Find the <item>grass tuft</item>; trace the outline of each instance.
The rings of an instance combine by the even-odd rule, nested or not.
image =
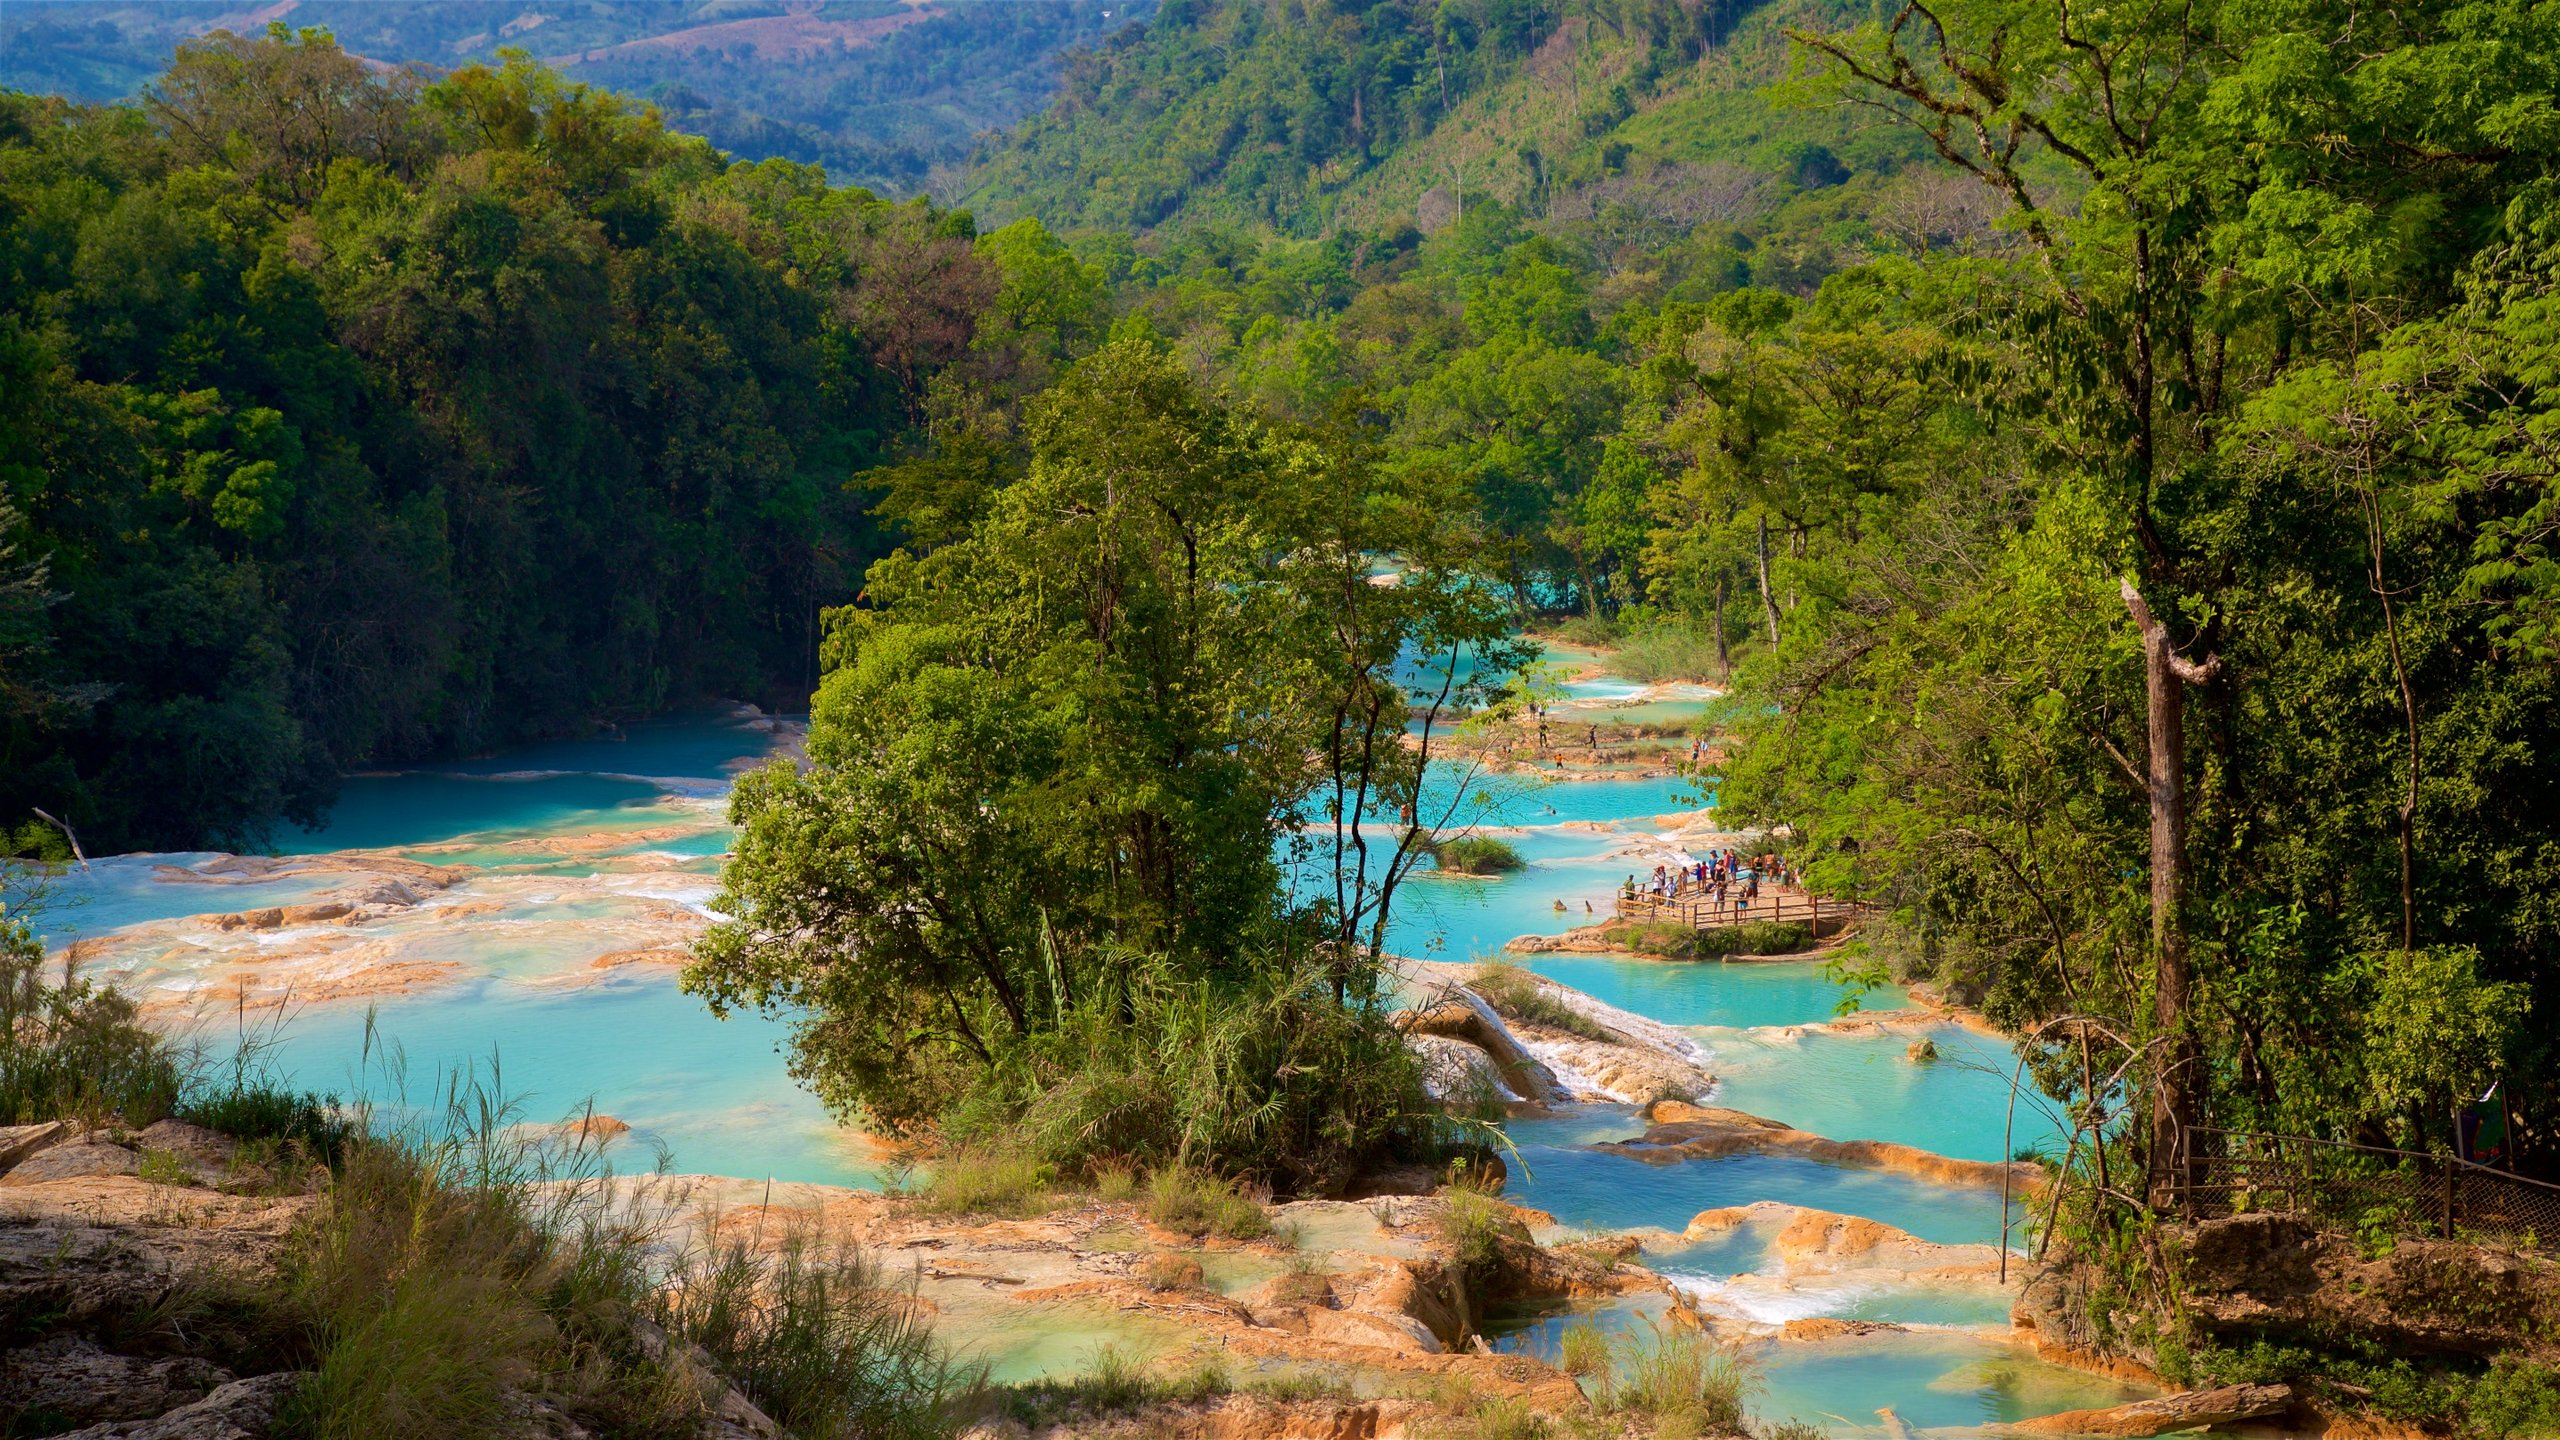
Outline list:
[[[85,980],[69,957],[51,974],[41,947],[26,924],[0,908],[0,1032],[9,1042],[0,1046],[0,1125],[62,1119],[92,1130],[117,1123],[137,1131],[175,1111],[182,1090],[180,1066],[163,1039],[139,1022],[137,1006],[120,992]]]
[[[1479,967],[1468,980],[1468,986],[1504,1018],[1539,1025],[1597,1041],[1614,1042],[1622,1039],[1615,1031],[1570,1006],[1558,993],[1525,970],[1504,960],[1493,960]]]
[[[1271,1234],[1272,1226],[1267,1212],[1257,1200],[1239,1192],[1233,1184],[1207,1173],[1176,1165],[1158,1169],[1148,1179],[1146,1207],[1149,1218],[1165,1228],[1196,1236],[1211,1235],[1232,1239],[1256,1239]]]
[[[1627,1332],[1607,1342],[1607,1363],[1596,1370],[1592,1380],[1594,1405],[1605,1413],[1639,1418],[1649,1434],[1669,1438],[1748,1434],[1746,1398],[1760,1384],[1756,1370],[1733,1348],[1706,1331],[1668,1327],[1648,1321],[1644,1328]],[[1581,1359],[1594,1359],[1586,1341]]]
[[[1139,1278],[1151,1291],[1166,1292],[1197,1287],[1203,1283],[1206,1274],[1198,1259],[1170,1251],[1156,1251],[1145,1257],[1138,1267]]]
[[[1699,930],[1683,924],[1651,922],[1615,928],[1612,937],[1639,953],[1674,959],[1714,959],[1734,955],[1771,955],[1796,953],[1813,947],[1814,939],[1807,925],[1757,921],[1736,926]]]
[[[1503,1203],[1481,1188],[1463,1182],[1463,1176],[1440,1191],[1441,1206],[1432,1222],[1436,1236],[1449,1249],[1452,1260],[1473,1288],[1483,1290],[1500,1269],[1505,1239],[1526,1240],[1525,1228]]]
[[[1022,1218],[1048,1211],[1055,1202],[1056,1167],[1012,1149],[992,1146],[959,1146],[936,1158],[917,1200],[930,1213],[960,1216],[978,1215]]]

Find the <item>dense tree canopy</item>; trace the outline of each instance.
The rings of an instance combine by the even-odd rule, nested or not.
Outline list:
[[[797,707],[815,677],[818,607],[847,597],[876,543],[849,479],[918,422],[936,380],[956,366],[999,388],[1036,353],[986,310],[1018,264],[1056,249],[1030,226],[982,250],[965,215],[882,203],[790,163],[734,164],[626,102],[520,61],[438,80],[369,71],[321,34],[277,32],[253,41],[220,33],[186,46],[143,106],[90,110],[23,96],[0,97],[0,537],[8,550],[0,801],[13,829],[40,805],[98,849],[253,844],[278,816],[312,817],[344,768],[440,751],[473,750],[720,693]]]
[[[1303,975],[1367,1011],[1381,998],[1373,949],[1399,883],[1429,844],[1428,736],[1496,694],[1521,657],[1506,604],[1470,577],[1467,509],[1422,478],[1379,474],[1356,438],[1275,427],[1203,391],[1155,341],[1130,335],[1078,362],[1023,415],[1017,475],[973,505],[975,521],[940,543],[872,566],[863,607],[833,612],[806,769],[781,764],[744,780],[733,809],[743,832],[717,908],[737,918],[713,929],[687,982],[719,1003],[798,1006],[797,1065],[830,1100],[895,1125],[935,1116],[976,1076],[1082,1019],[1127,1011],[1138,972],[1154,965],[1223,997]],[[1397,585],[1373,585],[1369,567],[1384,552],[1402,562]]]
[[[1867,953],[1878,968],[1933,976],[2022,1030],[2083,1016],[2147,1055],[2136,1089],[2164,1099],[2109,1132],[2139,1154],[2154,1125],[2208,1123],[2440,1146],[2456,1099],[2502,1076],[2517,1095],[2532,1164],[2552,1166],[2554,961],[2553,491],[2547,448],[2556,143],[2550,17],[2530,6],[2445,5],[2380,14],[2351,6],[1899,7],[1870,25],[1802,6],[1742,19],[1684,72],[1656,32],[1547,13],[1533,63],[1476,46],[1462,82],[1488,103],[1444,113],[1428,73],[1409,112],[1360,111],[1377,143],[1283,118],[1282,78],[1338,128],[1351,106],[1315,93],[1385,51],[1400,11],[1271,41],[1237,8],[1127,35],[987,174],[1001,201],[1153,233],[1069,237],[1197,368],[1299,418],[1357,396],[1387,427],[1390,459],[1465,476],[1515,603],[1605,636],[1685,636],[1693,671],[1733,674],[1723,803],[1735,820],[1780,827],[1827,887],[1888,906]],[[1129,152],[1156,199],[1052,187]],[[2078,1039],[2032,1049],[2056,1094],[2085,1092]],[[1578,88],[1579,139],[1544,130],[1541,86]],[[1465,199],[1413,195],[1478,160],[1499,180]],[[1769,22],[1789,24],[1801,74],[1773,89]],[[1242,115],[1204,149],[1178,135],[1225,105]],[[1283,177],[1245,162],[1290,142],[1316,146]],[[1493,164],[1485,135],[1539,161]]]

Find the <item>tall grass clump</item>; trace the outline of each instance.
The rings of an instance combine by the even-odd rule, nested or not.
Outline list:
[[[1722,677],[1714,637],[1705,631],[1670,625],[1658,625],[1628,632],[1618,640],[1609,667],[1628,678],[1647,683],[1678,680],[1715,682]]]
[[[1498,838],[1476,835],[1466,835],[1440,842],[1431,848],[1435,865],[1441,872],[1478,876],[1506,873],[1521,869],[1526,863],[1515,847]]]
[[[325,1203],[285,1252],[280,1299],[311,1336],[310,1378],[280,1409],[276,1433],[301,1440],[442,1440],[507,1432],[529,1402],[609,1434],[689,1434],[721,1390],[732,1387],[803,1440],[939,1435],[955,1377],[917,1318],[910,1293],[885,1284],[857,1252],[781,1235],[770,1249],[718,1235],[718,1227],[611,1175],[586,1141],[522,1124],[518,1108],[492,1086],[464,1076],[447,1082],[438,1108],[396,1127],[363,1126],[345,1148]]]
[[[1006,1144],[955,1145],[937,1157],[918,1196],[923,1208],[932,1214],[1024,1218],[1047,1210],[1057,1181],[1057,1167]]]
[[[1758,1373],[1735,1349],[1704,1330],[1669,1328],[1648,1319],[1643,1327],[1614,1336],[1608,1343],[1608,1361],[1587,1380],[1596,1407],[1605,1413],[1642,1419],[1649,1434],[1673,1440],[1689,1437],[1748,1434],[1746,1399],[1760,1384]],[[1587,1343],[1580,1358],[1586,1365],[1593,1362]]]
[[[1617,644],[1626,631],[1619,622],[1604,616],[1579,614],[1560,620],[1554,627],[1556,637],[1568,643],[1593,648],[1607,648]]]
[[[1470,1170],[1459,1168],[1439,1193],[1441,1205],[1430,1221],[1436,1237],[1449,1253],[1452,1266],[1474,1311],[1480,1314],[1485,1304],[1503,1288],[1506,1244],[1527,1244],[1531,1237],[1522,1222]]]
[[[1258,1201],[1217,1176],[1173,1164],[1157,1170],[1148,1180],[1146,1207],[1149,1218],[1165,1228],[1196,1236],[1208,1235],[1240,1240],[1261,1238],[1273,1233],[1268,1213]]]
[[[1561,996],[1519,966],[1497,959],[1479,966],[1466,984],[1504,1018],[1540,1025],[1598,1041],[1613,1042],[1622,1038],[1598,1021],[1573,1008]]]
[[[63,1119],[94,1129],[114,1121],[137,1130],[169,1115],[178,1105],[182,1087],[181,1066],[165,1040],[140,1023],[137,1007],[122,992],[87,981],[67,956],[55,971],[24,920],[0,911],[0,1125]]]
[[[793,1232],[769,1253],[735,1237],[688,1251],[652,1288],[654,1317],[671,1335],[696,1347],[757,1407],[796,1437],[901,1440],[946,1434],[946,1401],[965,1383],[925,1326],[910,1287],[887,1284],[870,1257],[854,1247]]]
[[[1056,1166],[1059,1175],[1097,1178],[1112,1168],[1198,1170],[1289,1194],[1328,1193],[1383,1163],[1435,1159],[1467,1134],[1428,1094],[1420,1061],[1390,1022],[1383,996],[1364,998],[1370,975],[1347,971],[1346,1000],[1334,996],[1334,972],[1318,963],[1201,979],[1181,976],[1169,965],[1135,954],[1115,970],[1115,993],[1092,997],[1002,1057],[947,1110],[943,1128],[948,1143],[997,1149]]]

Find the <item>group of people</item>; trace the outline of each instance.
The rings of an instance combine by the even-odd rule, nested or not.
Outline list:
[[[1621,890],[1622,898],[1631,900],[1642,894],[1664,902],[1695,896],[1710,899],[1716,908],[1746,910],[1759,896],[1763,876],[1778,885],[1796,886],[1800,875],[1783,857],[1769,852],[1746,857],[1731,849],[1709,851],[1706,858],[1675,865],[1656,865],[1649,880],[1640,884],[1637,876],[1629,875]]]

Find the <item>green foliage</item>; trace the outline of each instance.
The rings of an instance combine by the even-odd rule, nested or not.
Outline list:
[[[327,29],[351,49],[388,64],[499,64],[510,47],[533,47],[587,82],[647,97],[671,125],[753,159],[778,158],[824,166],[847,181],[899,196],[919,193],[937,168],[964,162],[979,136],[1010,124],[1049,100],[1056,54],[1145,15],[1152,6],[1087,0],[1048,4],[956,3],[920,13],[882,0],[836,0],[789,18],[775,6],[704,0],[632,7],[609,0],[566,0],[539,12],[534,26],[445,0],[306,0],[293,12],[296,24]],[[98,103],[133,94],[165,64],[170,48],[195,33],[213,13],[192,7],[110,2],[63,12],[13,10],[0,24],[0,85]]]
[[[335,1096],[292,1090],[268,1079],[235,1073],[227,1080],[190,1085],[177,1107],[176,1118],[242,1139],[275,1141],[291,1146],[317,1164],[334,1164],[357,1135],[357,1116],[341,1108]]]
[[[2371,1102],[2380,1112],[2436,1106],[2449,1096],[2473,1097],[2507,1068],[2506,1060],[2525,1028],[2531,1006],[2529,986],[2519,981],[2493,982],[2481,976],[2478,952],[2466,947],[2371,956],[2347,981],[2357,989],[2369,989],[2370,998],[2362,1008],[2365,1051],[2363,1067]]]
[[[1813,937],[1809,928],[1802,924],[1755,921],[1740,925],[1714,928],[1696,932],[1692,952],[1699,958],[1733,955],[1775,955],[1796,953],[1813,947]]]
[[[1696,629],[1660,625],[1635,630],[1617,641],[1609,661],[1612,670],[1631,679],[1652,682],[1677,680],[1710,681],[1722,678],[1724,666],[1713,634]]]
[[[2469,1390],[2464,1421],[2465,1432],[2489,1440],[2543,1440],[2560,1435],[2560,1371],[2512,1357],[2501,1357]]]
[[[1579,1378],[1600,1375],[1611,1362],[1609,1335],[1594,1323],[1584,1319],[1567,1326],[1559,1336],[1557,1367],[1566,1374]]]
[[[1244,1388],[1251,1393],[1284,1404],[1299,1404],[1328,1401],[1348,1401],[1357,1398],[1357,1388],[1343,1375],[1335,1372],[1293,1368],[1280,1374],[1255,1377]]]
[[[1158,1169],[1150,1177],[1146,1187],[1145,1210],[1151,1220],[1165,1228],[1192,1235],[1241,1240],[1257,1239],[1272,1233],[1271,1219],[1260,1203],[1213,1175],[1175,1165]]]
[[[95,1127],[112,1122],[140,1130],[177,1109],[181,1094],[181,1066],[165,1041],[139,1022],[137,1006],[119,991],[99,988],[78,975],[67,958],[54,976],[39,945],[22,920],[0,908],[0,1123],[21,1124],[60,1119]]]
[[[1643,1328],[1620,1332],[1608,1341],[1608,1362],[1585,1381],[1596,1407],[1605,1413],[1640,1417],[1654,1435],[1697,1437],[1748,1434],[1746,1400],[1761,1381],[1749,1363],[1732,1345],[1701,1329],[1671,1328],[1648,1321]]]
[[[687,1251],[648,1302],[668,1333],[700,1346],[720,1373],[794,1436],[915,1440],[949,1434],[949,1404],[969,1379],[938,1349],[908,1291],[885,1275],[871,1257],[844,1244],[792,1233],[771,1251],[758,1251],[736,1236]]]
[[[1461,1429],[1465,1435],[1483,1440],[1543,1440],[1554,1432],[1548,1418],[1532,1408],[1520,1397],[1500,1397],[1480,1400],[1467,1416]]]
[[[136,1175],[146,1183],[173,1186],[186,1186],[194,1183],[194,1175],[181,1156],[172,1151],[157,1149],[145,1149],[139,1154]]]
[[[1432,848],[1436,867],[1445,872],[1475,876],[1505,873],[1522,868],[1525,863],[1515,848],[1501,838],[1481,835],[1462,835],[1440,842]]]
[[[1532,974],[1506,961],[1496,960],[1479,966],[1466,983],[1504,1018],[1536,1024],[1604,1042],[1620,1039],[1610,1028],[1577,1010]]]
[[[1463,1181],[1463,1176],[1440,1190],[1440,1205],[1431,1218],[1435,1233],[1473,1292],[1490,1289],[1500,1273],[1506,1243],[1526,1243],[1528,1231],[1505,1204],[1487,1190]]]
[[[2207,1348],[2196,1356],[2204,1384],[2289,1383],[2327,1392],[2341,1401],[2363,1405],[2393,1421],[2441,1428],[2467,1440],[2539,1440],[2560,1433],[2560,1373],[2519,1356],[2500,1356],[2484,1366],[2477,1362],[2426,1363],[2347,1338],[2318,1348],[2258,1341],[2239,1349]]]
[[[1640,953],[1672,959],[1710,959],[1740,955],[1786,955],[1810,949],[1815,942],[1809,927],[1800,923],[1758,921],[1701,929],[1676,923],[1646,922],[1619,927],[1610,933],[1623,944]]]
[[[1237,986],[1177,980],[1159,963],[1132,962],[1125,1005],[1071,1013],[1061,1028],[1040,1034],[979,1081],[945,1115],[945,1133],[962,1142],[1000,1145],[1056,1165],[1061,1173],[1102,1173],[1136,1158],[1162,1176],[1168,1167],[1207,1168],[1293,1193],[1331,1192],[1375,1163],[1432,1156],[1450,1141],[1452,1124],[1423,1092],[1420,1064],[1381,1009],[1337,1004],[1320,973],[1269,975]]]
[[[2503,1074],[2522,1113],[2549,1107],[2552,902],[2551,678],[2534,629],[2551,592],[2536,549],[2548,486],[2505,478],[2544,422],[2540,386],[2512,382],[2547,365],[2545,203],[2560,136],[2512,129],[2506,107],[2549,92],[2551,17],[2522,6],[2470,13],[2457,44],[2431,17],[2359,37],[2395,80],[2336,58],[2343,11],[2184,20],[2163,9],[2110,13],[2104,46],[2245,44],[2198,66],[2103,78],[2073,18],[1983,5],[1940,12],[1945,49],[1884,23],[1802,32],[1810,98],[1871,100],[1912,115],[1994,113],[2048,139],[2014,152],[1951,139],[1952,159],[1990,189],[2021,249],[1879,262],[1831,275],[1806,304],[1706,303],[1659,358],[1664,429],[1697,455],[1662,487],[1646,555],[1664,601],[1697,615],[1718,590],[1753,592],[1765,649],[1741,666],[1719,801],[1729,824],[1787,824],[1817,889],[1895,908],[1919,970],[1972,992],[2015,1030],[2060,1014],[2101,1015],[2124,1040],[2094,1071],[2164,1045],[2217,1125],[2441,1147],[2451,1107]],[[2121,1124],[2118,1155],[2149,1142],[2149,1062],[2125,1096],[2090,1098],[2078,1045],[2030,1047],[2032,1073],[2063,1103]],[[2153,738],[2130,585],[2187,659],[2220,658],[2216,677],[2181,685],[2183,730]],[[2149,760],[2163,746],[2181,783],[2185,903],[2153,916]],[[2474,159],[2421,175],[2369,159],[2416,136]],[[2483,90],[2466,84],[2474,44],[2528,56]],[[2192,969],[2192,994],[2164,1033],[2157,991]],[[2112,126],[2128,104],[2153,117],[2141,136]],[[2158,356],[2212,355],[2212,378]]]
[[[1212,1167],[1289,1189],[1333,1187],[1390,1152],[1433,1145],[1438,1121],[1386,1016],[1375,949],[1396,887],[1431,846],[1431,825],[1382,826],[1379,811],[1414,810],[1427,751],[1397,741],[1414,714],[1449,716],[1494,694],[1521,658],[1495,599],[1456,561],[1465,517],[1438,508],[1444,482],[1385,474],[1357,434],[1286,431],[1203,392],[1166,351],[1135,334],[1105,344],[1024,409],[1012,481],[957,505],[932,490],[971,477],[911,467],[899,478],[902,514],[965,517],[872,567],[868,608],[833,612],[805,770],[781,765],[742,780],[732,804],[741,831],[712,928],[684,982],[718,1006],[794,1006],[796,1066],[828,1102],[895,1128],[929,1124],[1076,1172],[1103,1158]],[[1409,647],[1442,669],[1442,686],[1410,696],[1395,676]],[[1367,583],[1377,553],[1408,562],[1396,587]],[[1304,888],[1295,900],[1282,887],[1282,842]]]
[[[1045,1160],[995,1146],[958,1146],[937,1156],[918,1198],[928,1211],[947,1215],[1021,1218],[1046,1212],[1051,1207],[1057,1183],[1056,1167]]]
[[[468,1077],[451,1078],[436,1105],[395,1133],[369,1133],[347,1146],[323,1205],[286,1251],[276,1294],[258,1299],[288,1321],[317,1360],[278,1415],[278,1434],[313,1439],[500,1433],[528,1393],[607,1433],[681,1434],[700,1424],[714,1375],[801,1436],[919,1438],[942,1433],[957,1376],[920,1324],[910,1295],[886,1283],[862,1255],[787,1235],[765,1249],[746,1237],[699,1239],[701,1217],[610,1198],[613,1181],[584,1149],[548,1147],[517,1123],[518,1109]],[[674,1345],[699,1347],[711,1374],[679,1359]]]
[[[142,105],[91,109],[0,93],[0,253],[12,257],[0,317],[0,806],[12,834],[35,806],[68,820],[93,851],[255,846],[278,820],[316,818],[344,770],[449,750],[475,751],[726,693],[795,708],[808,686],[817,608],[847,598],[878,537],[844,480],[890,452],[921,416],[925,388],[956,367],[987,378],[1017,373],[1025,344],[1054,347],[1059,315],[1018,306],[1038,336],[1016,336],[993,305],[1010,257],[973,250],[965,217],[882,203],[787,161],[738,166],[639,107],[516,58],[440,79],[370,71],[321,32],[190,38]]]

